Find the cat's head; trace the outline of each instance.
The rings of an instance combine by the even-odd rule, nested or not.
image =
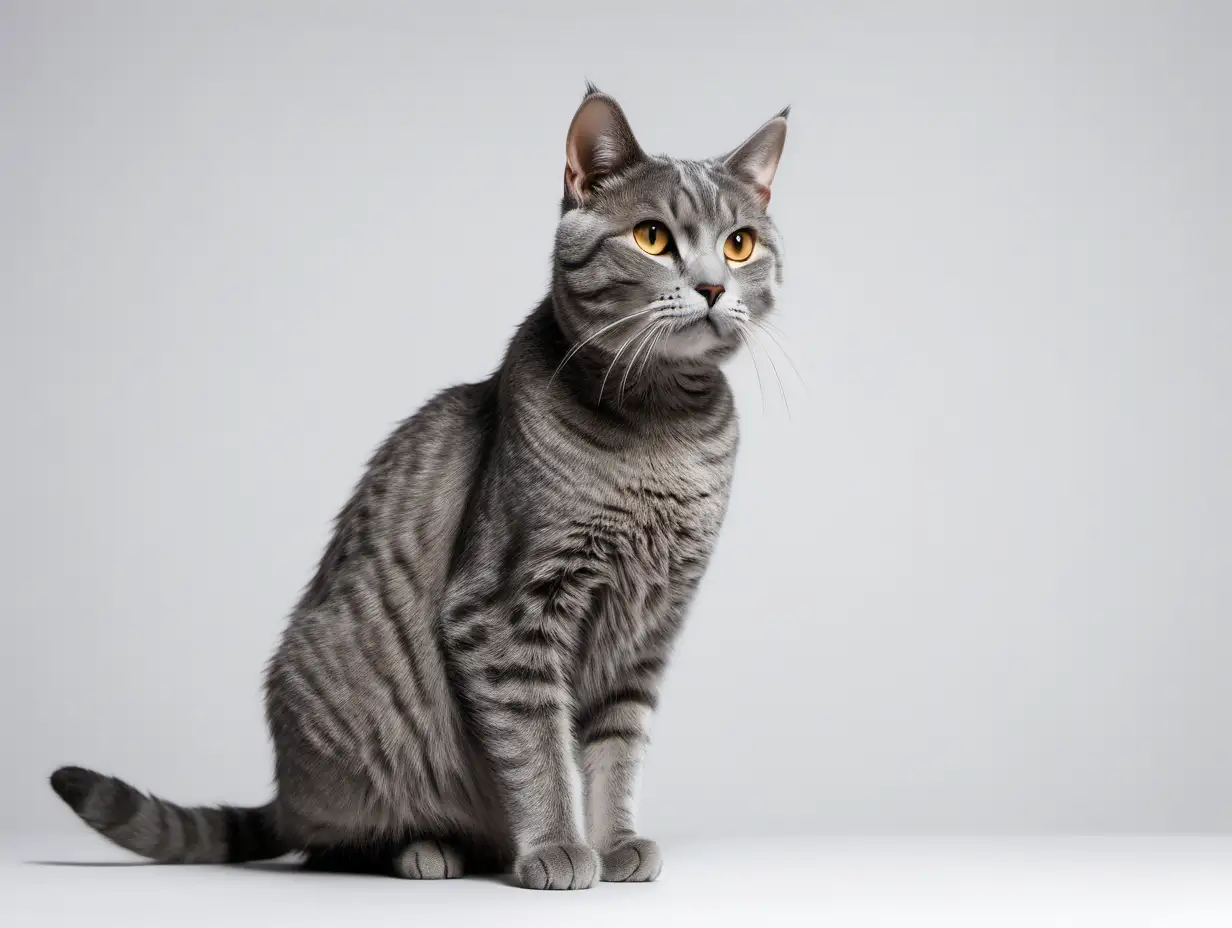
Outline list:
[[[730,153],[700,162],[645,154],[617,102],[591,86],[570,127],[566,142],[565,191],[555,244],[553,292],[558,321],[573,344],[583,344],[623,367],[642,354],[642,364],[671,359],[718,363],[749,338],[748,329],[773,309],[776,289],[782,278],[782,258],[777,230],[766,212],[773,180],[786,137],[787,109],[770,120]]]

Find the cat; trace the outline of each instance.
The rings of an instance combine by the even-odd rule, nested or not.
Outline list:
[[[160,862],[241,862],[302,852],[307,867],[428,879],[512,870],[524,887],[584,890],[599,881],[651,881],[661,874],[661,849],[636,829],[636,789],[649,723],[671,649],[712,552],[727,506],[739,431],[732,394],[721,367],[772,309],[782,277],[781,240],[765,209],[786,136],[786,109],[724,157],[694,162],[644,154],[618,102],[590,85],[567,133],[563,192],[549,293],[516,330],[500,368],[487,380],[446,389],[398,427],[378,450],[338,518],[333,538],[290,619],[266,673],[266,714],[275,750],[276,798],[261,808],[185,808],[141,793],[121,780],[76,767],[62,767],[50,777],[53,788],[87,824],[123,848]]]

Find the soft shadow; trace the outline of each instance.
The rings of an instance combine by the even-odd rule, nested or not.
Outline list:
[[[302,870],[302,864],[293,859],[277,861],[269,861],[232,864],[185,864],[172,862],[168,863],[150,860],[104,861],[38,860],[23,861],[24,865],[53,867],[108,868],[148,867],[200,867],[223,866],[239,869],[297,872]]]
[[[222,864],[234,869],[264,872],[289,872],[302,873],[306,871],[302,861],[293,858],[265,861],[254,861],[231,864]]]
[[[108,868],[114,867],[118,868],[135,867],[166,866],[157,862],[141,860],[135,861],[74,861],[52,860],[33,860],[22,862],[26,865],[52,867]]]
[[[44,867],[90,868],[195,867],[227,867],[235,870],[268,873],[292,873],[315,877],[359,877],[388,880],[397,878],[384,874],[319,871],[306,869],[301,861],[294,858],[229,864],[188,864],[164,863],[148,860],[110,861],[34,860],[23,861],[23,865]],[[429,882],[483,882],[511,887],[521,888],[512,872],[465,875],[455,880]],[[418,882],[414,880],[403,880],[409,883]]]

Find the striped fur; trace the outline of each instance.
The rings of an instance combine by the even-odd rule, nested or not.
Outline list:
[[[74,767],[58,769],[51,779],[52,788],[90,826],[119,845],[158,862],[169,863],[223,863],[265,859],[283,854],[287,849],[276,835],[273,803],[257,808],[213,807],[186,808],[141,793],[122,780]]]
[[[492,378],[443,391],[383,443],[338,519],[335,533],[268,666],[267,714],[275,748],[277,797],[262,809],[185,809],[142,794],[121,781],[73,767],[55,773],[52,786],[95,830],[138,854],[166,862],[222,862],[305,852],[312,866],[429,878],[513,867],[524,886],[585,889],[599,879],[650,881],[662,867],[658,848],[636,831],[636,786],[650,721],[671,649],[712,552],[727,504],[738,435],[733,399],[720,367],[772,308],[782,266],[778,235],[764,209],[784,135],[784,113],[723,159],[684,161],[643,154],[615,101],[592,90],[569,131],[564,197],[550,293],[522,324]],[[637,248],[630,230],[651,217],[670,227],[676,250],[653,257]],[[757,248],[746,264],[724,260],[723,241],[742,226],[756,230]],[[724,288],[712,306],[701,285]]]

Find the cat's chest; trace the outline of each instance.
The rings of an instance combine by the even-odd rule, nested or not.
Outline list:
[[[707,559],[717,539],[727,507],[731,477],[730,460],[704,462],[693,461],[659,462],[624,474],[597,493],[585,517],[598,537],[604,538],[608,567],[619,587],[632,590],[659,584],[670,584],[677,579],[683,566]]]
[[[585,540],[587,564],[598,583],[583,600],[591,604],[581,621],[588,642],[583,674],[604,674],[604,669],[636,655],[646,642],[679,620],[680,610],[690,601],[716,543],[727,505],[730,471],[687,487],[653,476],[636,482],[612,486],[581,513],[577,524]]]
[[[552,479],[526,487],[528,497],[550,498],[550,504],[536,511],[547,536],[570,552],[565,559],[590,565],[583,575],[600,577],[606,585],[637,597],[650,589],[671,586],[683,566],[704,563],[715,543],[727,506],[738,439],[737,422],[726,407],[718,406],[711,414],[673,424],[659,423],[654,428],[605,433],[600,441],[594,423],[564,427],[562,420],[538,417],[527,431],[527,457],[550,459]]]

